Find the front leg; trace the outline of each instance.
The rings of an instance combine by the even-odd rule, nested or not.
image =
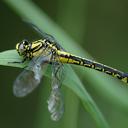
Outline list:
[[[28,58],[24,58],[22,61],[18,61],[8,62],[10,64],[16,63],[19,64],[23,64],[26,60]]]

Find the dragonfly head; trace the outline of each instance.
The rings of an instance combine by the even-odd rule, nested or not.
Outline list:
[[[42,52],[43,49],[42,48],[43,45],[42,40],[35,41],[33,42],[29,42],[29,41],[25,39],[19,43],[16,44],[16,49],[20,56],[22,56],[27,59],[32,59],[34,57],[39,56]]]
[[[31,48],[31,43],[27,40],[25,39],[23,40],[19,43],[16,44],[16,49],[20,56],[23,56],[27,58],[30,58]]]

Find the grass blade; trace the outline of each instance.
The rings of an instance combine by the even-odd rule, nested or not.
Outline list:
[[[55,24],[37,7],[32,3],[33,2],[23,0],[18,2],[18,4],[16,0],[6,0],[6,3],[15,10],[16,13],[23,19],[27,19],[38,26],[41,29],[51,34],[56,37],[57,37],[57,39],[61,41],[61,44],[65,47],[63,48],[67,48],[67,50],[74,51],[73,53],[76,53],[76,51],[81,51],[80,54],[88,55],[83,51],[83,50],[76,45],[75,45],[74,41],[70,38]],[[90,96],[85,89],[77,76],[74,72],[70,67],[67,67],[69,72],[74,75],[71,76],[67,75],[66,79],[64,82],[65,85],[69,88],[79,97],[83,104],[85,109],[89,112],[96,122],[97,126],[101,128],[107,128],[108,126],[101,113],[93,101]],[[14,58],[14,56],[9,56],[9,58]],[[16,58],[15,61],[18,61],[19,59],[20,58]],[[3,62],[5,63],[9,66],[12,66],[9,64],[7,64],[7,62]],[[20,66],[16,64],[15,65],[16,67]],[[6,54],[8,53],[6,52],[5,52]],[[15,55],[16,57],[18,56],[16,55]],[[3,64],[2,62],[1,65]],[[4,61],[6,61],[5,59]]]

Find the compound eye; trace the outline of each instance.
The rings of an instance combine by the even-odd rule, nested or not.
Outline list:
[[[23,40],[23,41],[17,44],[16,47],[17,50],[20,55],[24,55],[26,52],[28,45],[29,45],[29,41],[27,40]]]
[[[25,45],[29,45],[29,41],[25,39],[21,42]]]

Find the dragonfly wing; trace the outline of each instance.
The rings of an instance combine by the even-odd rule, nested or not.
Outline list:
[[[19,97],[23,97],[25,96],[34,90],[39,84],[41,80],[43,74],[45,70],[43,69],[46,69],[49,59],[47,56],[45,57],[40,57],[35,59],[35,58],[31,61],[30,62],[28,66],[16,79],[13,86],[13,92],[15,96]]]
[[[33,89],[34,90],[40,82],[40,79],[37,79],[35,76],[34,72],[30,70],[26,70],[26,68],[16,79],[13,86],[13,92],[15,96],[19,97],[23,97],[30,93],[30,91],[31,93]]]
[[[54,62],[52,66],[53,66],[52,69],[53,70],[52,73],[52,82],[51,89],[52,87],[51,92],[51,93],[48,100],[48,109],[51,114],[51,119],[55,121],[57,121],[62,117],[64,110],[64,106],[62,93],[60,88],[62,81],[63,65],[61,63],[55,62]]]
[[[43,38],[48,39],[49,39],[50,42],[57,42],[55,38],[51,35],[46,33],[40,29],[34,24],[29,22],[26,23],[28,24],[34,28]]]
[[[52,35],[46,33],[40,29],[34,24],[30,22],[26,21],[25,21],[28,25],[32,26],[34,29],[35,30],[44,38],[49,41],[56,44],[57,47],[62,50],[65,51],[58,42]]]
[[[52,90],[49,98],[47,104],[48,102],[48,109],[51,114],[51,119],[55,121],[58,121],[62,116],[64,112],[64,108],[63,97],[61,93],[60,89],[54,89],[56,90]]]

